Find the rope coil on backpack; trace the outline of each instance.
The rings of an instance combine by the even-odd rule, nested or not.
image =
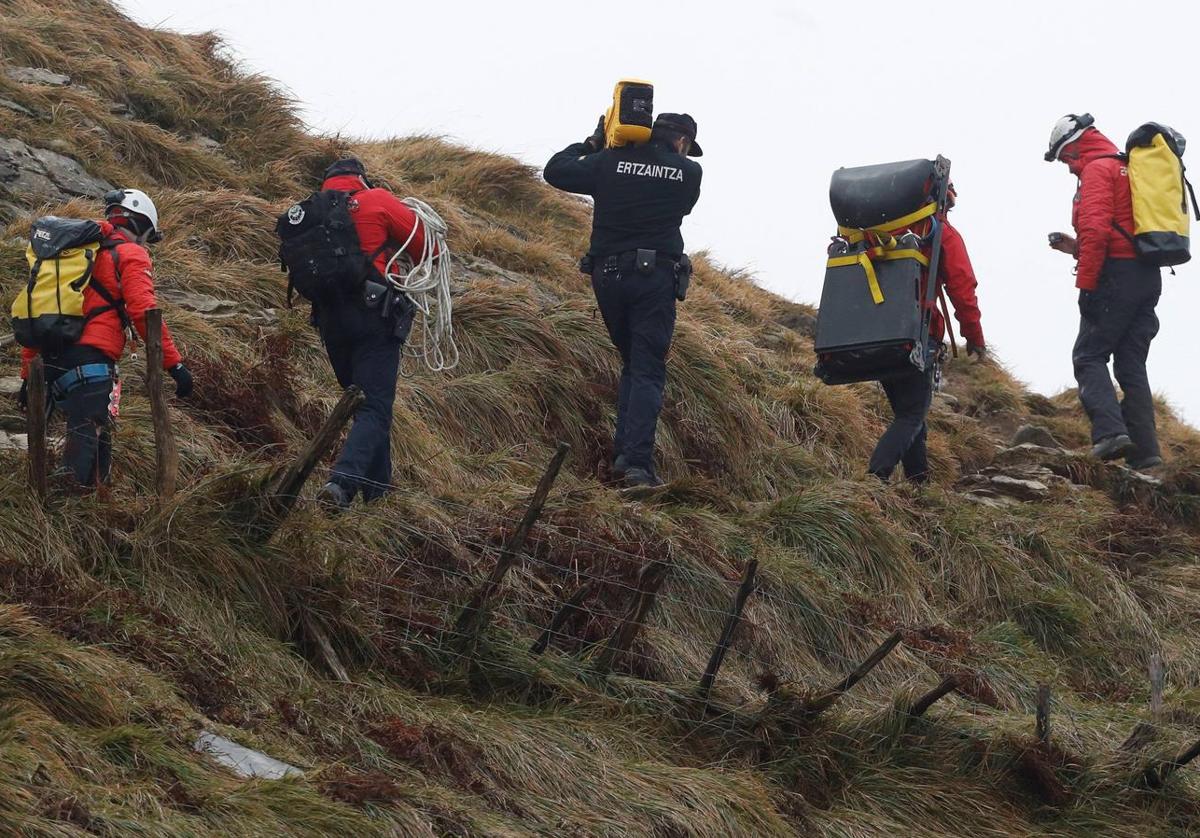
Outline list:
[[[421,320],[420,338],[406,342],[405,355],[422,359],[429,370],[437,372],[452,370],[459,363],[459,351],[453,336],[452,303],[450,287],[451,259],[446,240],[447,224],[430,206],[415,198],[406,198],[401,202],[412,209],[418,220],[407,240],[398,248],[385,267],[384,275],[391,286],[405,294],[415,307],[414,319]],[[406,250],[422,227],[425,234],[422,252],[411,268],[407,268]]]

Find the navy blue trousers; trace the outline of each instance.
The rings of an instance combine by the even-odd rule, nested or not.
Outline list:
[[[111,478],[112,452],[112,431],[120,396],[115,365],[103,352],[90,346],[75,344],[56,354],[44,353],[46,379],[55,407],[62,412],[66,420],[66,432],[61,467],[70,472],[81,486],[107,485]],[[74,385],[64,394],[54,386],[69,370],[86,365],[106,365],[111,372],[108,378]]]
[[[338,310],[321,310],[318,320],[322,338],[337,380],[343,388],[356,385],[364,392],[365,400],[355,413],[352,426],[332,471],[331,480],[346,489],[352,498],[360,492],[365,501],[372,501],[389,492],[392,476],[391,447],[391,430],[396,389],[403,343],[375,312],[343,306]]]
[[[1117,434],[1128,434],[1137,447],[1136,460],[1161,454],[1157,438],[1154,405],[1146,367],[1150,346],[1159,329],[1156,307],[1161,294],[1162,284],[1160,270],[1131,259],[1110,259],[1104,264],[1097,288],[1090,297],[1082,294],[1080,330],[1073,350],[1073,362],[1080,400],[1091,422],[1093,443]],[[1119,402],[1107,367],[1111,357],[1115,376],[1123,393],[1123,399]]]
[[[593,273],[592,282],[596,299],[611,340],[621,355],[622,367],[619,384],[617,418],[613,447],[614,458],[623,455],[629,468],[641,468],[654,475],[654,451],[657,422],[662,408],[666,377],[666,361],[674,330],[676,315],[674,265],[665,259],[648,275],[631,270],[606,273],[598,266]]]
[[[927,482],[929,474],[927,447],[927,416],[932,403],[934,368],[933,359],[938,345],[932,342],[926,357],[926,372],[921,372],[913,368],[911,372],[881,382],[895,417],[877,444],[869,461],[868,472],[887,482],[898,464],[903,464],[905,478],[915,482]]]

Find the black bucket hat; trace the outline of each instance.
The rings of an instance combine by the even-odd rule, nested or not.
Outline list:
[[[353,175],[361,177],[369,188],[373,186],[367,177],[366,170],[361,161],[353,157],[347,157],[339,160],[330,165],[325,171],[323,179],[327,180],[332,177],[346,175]]]
[[[687,156],[698,157],[703,155],[702,149],[696,141],[697,125],[694,119],[688,114],[660,113],[654,121],[654,128],[662,128],[675,131],[687,137],[690,141],[690,148]]]

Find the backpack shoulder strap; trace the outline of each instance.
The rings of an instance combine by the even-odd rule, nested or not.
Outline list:
[[[101,242],[101,249],[110,251],[113,262],[115,279],[118,291],[116,298],[99,282],[89,283],[108,305],[104,308],[93,312],[91,317],[110,309],[115,310],[120,318],[123,328],[132,329],[132,323],[125,308],[123,293],[121,286],[121,276],[118,246],[124,242],[114,239],[106,239]]]

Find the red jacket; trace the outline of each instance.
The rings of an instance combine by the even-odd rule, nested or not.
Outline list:
[[[136,243],[128,232],[101,220],[100,225],[105,238],[122,242],[112,248],[103,248],[96,259],[91,282],[84,292],[84,314],[109,305],[93,286],[99,282],[115,300],[124,300],[124,307],[138,334],[144,341],[146,333],[145,311],[157,307],[150,255],[143,246]],[[123,356],[126,336],[119,314],[111,309],[88,319],[78,343],[96,348],[116,363]],[[169,368],[181,362],[182,358],[164,322],[162,333],[164,368]],[[22,348],[22,377],[27,376],[29,363],[38,353],[37,349]],[[114,264],[114,252],[119,264],[120,282]]]
[[[943,217],[942,250],[939,262],[938,280],[953,305],[955,316],[960,325],[960,333],[968,344],[982,347],[986,345],[981,325],[981,316],[976,293],[977,281],[962,235]],[[939,341],[945,336],[945,324],[943,314],[934,306],[930,326],[931,335]],[[926,294],[927,286],[923,282],[921,294]]]
[[[1070,169],[1080,180],[1074,201],[1072,221],[1077,237],[1076,257],[1077,261],[1076,288],[1095,290],[1106,258],[1136,259],[1134,247],[1127,237],[1113,226],[1114,221],[1131,234],[1134,228],[1131,191],[1125,162],[1112,156],[1118,153],[1117,147],[1095,128],[1088,128],[1077,141],[1064,150],[1063,157]]]
[[[355,175],[337,175],[324,181],[321,189],[351,192],[350,210],[363,251],[369,254],[384,248],[374,261],[381,274],[391,257],[402,244],[409,240],[406,252],[414,261],[420,259],[425,243],[424,229],[420,229],[420,222],[414,211],[385,189],[377,188],[365,189],[361,178]]]
[[[943,226],[941,253],[938,270],[938,292],[945,291],[953,305],[962,336],[969,344],[982,347],[986,345],[981,325],[981,315],[976,295],[977,281],[962,237],[943,215],[939,217]],[[930,336],[939,341],[945,337],[946,329],[945,318],[934,303],[930,321]],[[929,234],[932,223],[927,219],[907,228],[900,228],[890,231],[894,236],[909,230],[923,237]],[[922,277],[921,290],[922,300],[926,300],[928,272],[924,271]],[[924,248],[922,252],[929,258],[931,248]]]

